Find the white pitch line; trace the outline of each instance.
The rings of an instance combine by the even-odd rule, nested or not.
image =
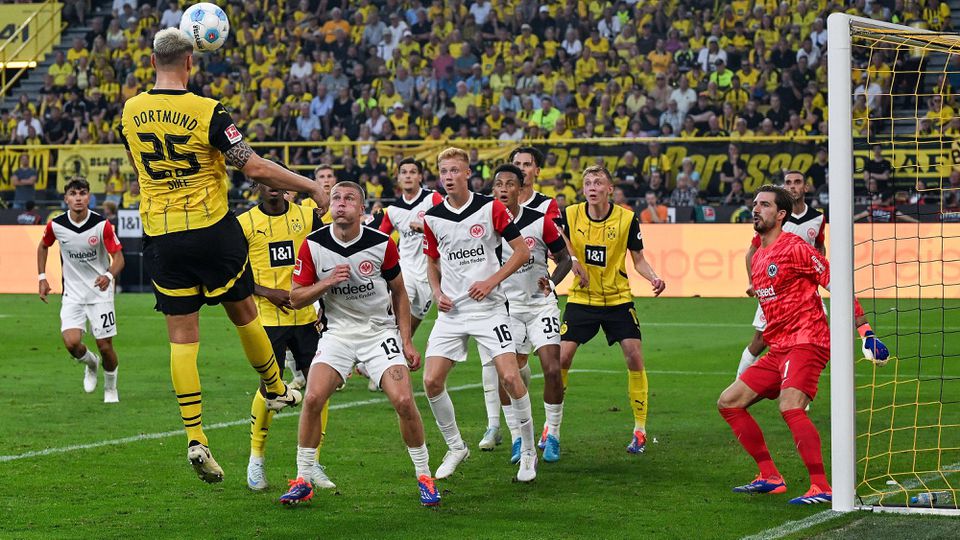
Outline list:
[[[20,460],[29,458],[60,454],[97,448],[106,446],[121,445],[150,440],[180,436],[184,433],[182,429],[172,431],[149,433],[115,439],[30,451],[15,455],[0,455],[0,463]],[[373,398],[343,403],[335,403],[330,405],[331,410],[344,409],[388,402],[388,398]],[[250,424],[249,418],[235,421],[217,423],[204,426],[204,430],[207,431]],[[620,370],[593,370],[587,369],[581,370],[573,369],[571,373],[592,373],[615,374],[624,373]],[[481,388],[483,384],[469,384],[448,388],[447,392],[453,392]],[[277,414],[275,418],[299,415],[298,411]],[[414,397],[425,397],[424,392],[416,392]],[[542,374],[535,374],[532,378],[542,378]]]

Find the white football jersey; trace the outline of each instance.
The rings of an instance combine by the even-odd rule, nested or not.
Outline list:
[[[528,201],[520,203],[520,206],[533,209],[545,215],[548,220],[555,223],[562,217],[555,199],[546,196],[539,192],[534,191],[532,196]]]
[[[544,214],[535,210],[521,206],[518,215],[513,219],[531,253],[530,258],[522,267],[503,281],[502,286],[508,301],[511,313],[523,311],[538,310],[543,306],[556,303],[555,294],[544,295],[538,284],[539,277],[550,277],[547,263],[548,251],[556,253],[564,249],[565,245],[553,222],[546,219]],[[502,259],[507,260],[512,253],[512,247],[505,241],[502,245]]]
[[[824,213],[807,205],[805,213],[799,215],[793,214],[783,223],[782,228],[784,232],[789,232],[801,237],[814,248],[818,243],[823,243],[824,239],[825,224]]]
[[[78,224],[71,220],[68,211],[47,223],[42,240],[48,248],[55,242],[60,241],[63,282],[63,302],[87,304],[112,301],[114,297],[114,287],[111,283],[104,292],[94,285],[98,276],[107,274],[110,264],[110,255],[121,251],[121,245],[112,224],[100,215],[89,210],[86,219]]]
[[[467,203],[459,209],[452,208],[447,201],[428,210],[424,218],[424,254],[440,261],[442,292],[454,302],[454,310],[461,313],[472,313],[488,311],[498,304],[503,305],[506,299],[500,287],[496,287],[480,303],[469,298],[469,287],[475,282],[487,279],[501,267],[501,239],[509,241],[521,235],[504,204],[488,196],[472,193]]]
[[[380,231],[389,234],[396,229],[400,237],[398,245],[403,270],[404,280],[427,281],[427,268],[426,256],[423,251],[423,233],[415,231],[410,229],[410,223],[414,221],[422,222],[426,211],[443,202],[443,196],[432,190],[421,189],[411,202],[403,196],[384,210],[382,220],[379,225]]]
[[[350,264],[350,278],[328,289],[320,301],[324,311],[321,320],[325,332],[330,332],[337,337],[349,339],[356,336],[368,336],[384,330],[397,328],[387,281],[394,279],[400,272],[399,255],[396,245],[388,235],[368,227],[361,227],[360,236],[344,244],[334,237],[332,227],[328,225],[308,235],[300,248],[292,279],[301,286],[309,286],[331,275],[337,265]]]

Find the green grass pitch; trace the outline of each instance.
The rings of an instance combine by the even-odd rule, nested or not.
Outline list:
[[[0,417],[3,446],[0,459],[0,538],[80,537],[237,538],[289,536],[371,538],[450,537],[481,538],[553,537],[558,538],[738,538],[810,516],[826,508],[792,507],[785,501],[806,491],[807,477],[788,430],[771,402],[752,409],[790,488],[785,496],[750,497],[731,494],[731,486],[751,481],[756,469],[715,410],[716,396],[732,381],[742,349],[751,336],[755,301],[748,299],[637,299],[651,390],[648,451],[644,456],[625,453],[633,421],[626,398],[626,373],[619,347],[608,348],[601,336],[581,349],[573,365],[562,430],[563,456],[558,464],[540,464],[538,479],[529,486],[511,482],[517,468],[508,463],[508,445],[484,453],[475,448],[486,425],[477,355],[453,371],[449,383],[460,427],[473,453],[452,478],[439,482],[443,503],[437,510],[420,508],[411,465],[399,435],[395,416],[382,394],[368,393],[364,379],[353,379],[333,398],[329,429],[321,461],[339,487],[336,492],[321,491],[309,504],[290,509],[276,503],[295,467],[296,419],[292,413],[278,418],[271,429],[267,452],[268,492],[254,494],[245,487],[250,401],[258,379],[243,357],[236,334],[219,307],[202,311],[200,363],[205,419],[212,450],[226,472],[223,484],[203,485],[186,462],[184,438],[170,381],[165,326],[149,295],[123,294],[117,300],[120,405],[102,404],[102,384],[94,394],[82,393],[82,369],[64,352],[59,335],[59,298],[44,306],[33,296],[0,296],[0,362],[6,375]],[[434,470],[446,449],[423,394],[418,399]],[[825,454],[829,460],[829,379],[825,376],[811,415],[824,440]],[[530,388],[536,425],[543,423],[542,380],[536,377]],[[415,338],[421,352],[431,325],[427,320]],[[836,523],[884,522],[857,514]],[[422,374],[414,374],[415,391],[422,389]]]

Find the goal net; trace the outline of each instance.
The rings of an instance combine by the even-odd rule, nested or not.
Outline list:
[[[960,485],[960,170],[960,117],[956,117],[960,87],[960,40],[959,36],[836,14],[829,17],[829,98],[831,317],[832,466],[835,510],[848,511],[858,507],[899,511],[956,512]],[[864,358],[854,332],[853,297],[860,301],[875,332],[890,348],[890,361],[882,367]]]

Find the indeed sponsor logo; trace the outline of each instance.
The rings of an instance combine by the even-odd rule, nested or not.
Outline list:
[[[471,249],[464,249],[448,252],[448,260],[455,261],[473,258],[483,256],[485,253],[483,244],[480,247]]]
[[[93,259],[97,258],[97,250],[91,250],[89,251],[84,251],[72,252],[72,251],[68,253],[68,258],[75,260],[80,260]]]
[[[777,294],[773,286],[768,287],[756,289],[756,295],[760,301],[768,300],[774,298]]]
[[[368,281],[367,283],[360,285],[353,285],[347,284],[331,288],[329,292],[339,295],[356,295],[374,291],[374,285],[373,281]]]

